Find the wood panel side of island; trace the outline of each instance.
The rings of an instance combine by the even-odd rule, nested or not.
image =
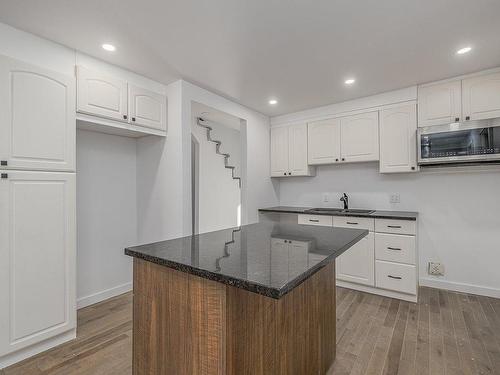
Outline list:
[[[231,374],[325,374],[334,361],[336,341],[335,286],[335,273],[334,262],[330,263],[290,292],[278,300],[134,258],[133,375],[157,374],[194,375]]]

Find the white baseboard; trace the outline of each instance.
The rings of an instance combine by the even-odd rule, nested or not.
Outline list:
[[[67,332],[66,332],[23,349],[21,349],[10,354],[0,357],[0,370],[30,357],[72,340],[76,338],[76,329],[73,329]]]
[[[421,286],[425,286],[440,289],[442,289],[460,292],[479,295],[491,297],[496,298],[500,298],[500,289],[493,288],[475,285],[436,279],[432,278],[420,278],[419,282]]]
[[[105,290],[83,297],[77,299],[77,310],[94,304],[116,296],[128,292],[132,290],[132,282],[130,282]]]

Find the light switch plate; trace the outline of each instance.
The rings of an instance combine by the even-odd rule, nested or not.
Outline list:
[[[390,203],[400,203],[400,194],[398,193],[391,193],[390,196]]]

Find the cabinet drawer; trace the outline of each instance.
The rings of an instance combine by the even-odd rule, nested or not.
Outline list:
[[[375,245],[376,259],[394,262],[413,264],[415,264],[415,243],[416,241],[414,236],[389,234],[381,233],[375,233]]]
[[[375,263],[376,287],[415,295],[416,293],[416,266],[377,260]]]
[[[328,226],[332,226],[332,218],[331,216],[319,215],[308,215],[300,214],[302,215],[298,215],[298,224],[309,225]]]
[[[333,219],[333,227],[340,227],[360,229],[365,229],[370,231],[374,231],[374,218],[356,217],[346,217],[335,216]]]
[[[416,235],[416,221],[412,220],[405,220],[383,219],[375,219],[375,232],[390,233],[399,234]]]

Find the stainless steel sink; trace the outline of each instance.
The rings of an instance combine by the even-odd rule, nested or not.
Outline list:
[[[360,209],[352,209],[330,208],[314,208],[309,210],[305,211],[305,213],[313,213],[326,214],[330,213],[338,215],[360,215],[365,216],[369,215],[374,212],[374,210]]]

